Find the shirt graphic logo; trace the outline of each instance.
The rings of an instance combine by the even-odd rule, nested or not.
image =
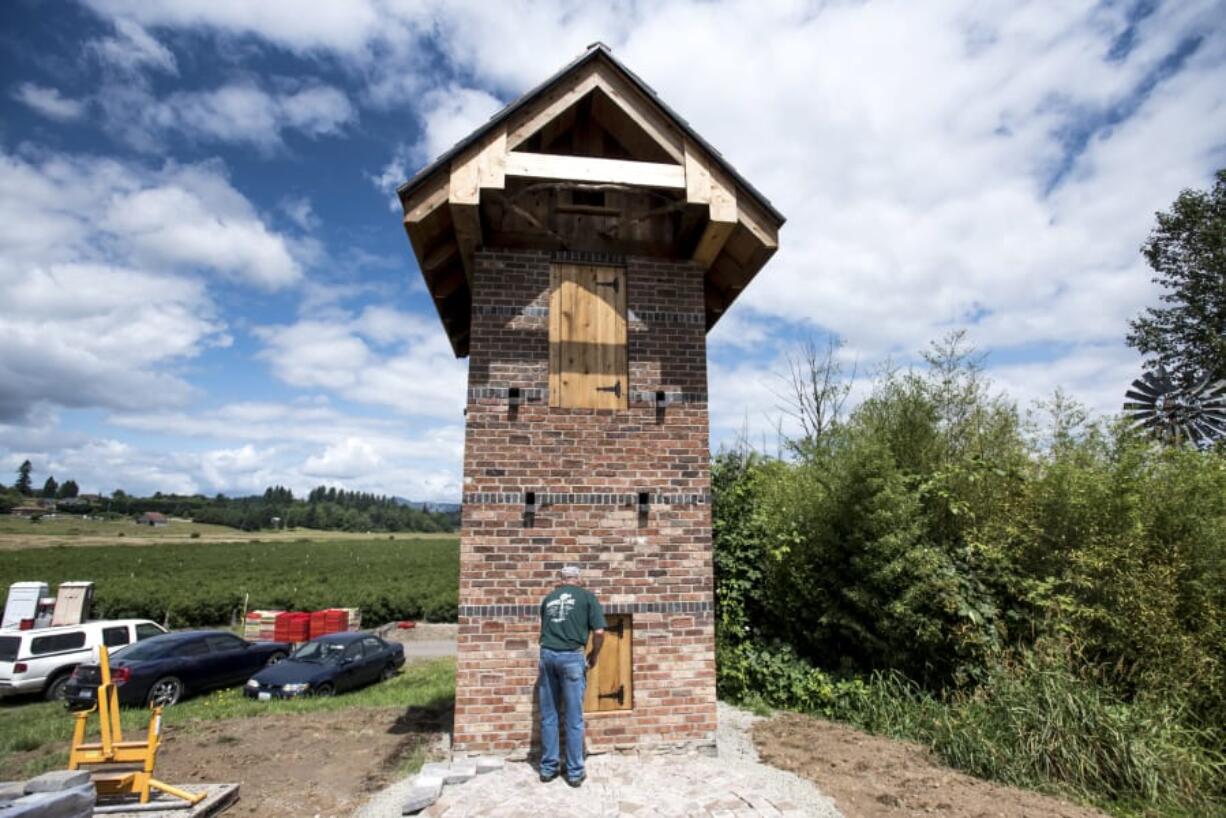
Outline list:
[[[546,604],[546,615],[553,623],[560,623],[566,621],[575,604],[575,600],[571,594],[564,592],[557,599],[549,600]]]

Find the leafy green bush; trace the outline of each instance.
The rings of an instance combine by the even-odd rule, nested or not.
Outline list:
[[[1097,422],[1060,392],[1027,422],[985,379],[957,335],[929,351],[926,368],[882,372],[861,404],[845,418],[834,412],[805,424],[809,437],[785,442],[783,459],[740,450],[718,454],[712,470],[719,688],[726,698],[833,715],[875,729],[926,741],[963,769],[1014,783],[1063,787],[1113,803],[1209,805],[1226,742],[1226,530],[1226,446],[1210,451],[1160,445],[1110,420]],[[1079,650],[1056,661],[1046,654],[1046,644],[1076,644]],[[829,370],[803,382],[828,385]]]

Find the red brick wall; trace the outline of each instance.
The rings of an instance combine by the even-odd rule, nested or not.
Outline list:
[[[702,272],[691,264],[630,257],[619,261],[627,270],[629,321],[630,409],[621,411],[549,408],[547,396],[549,252],[486,250],[476,255],[465,456],[455,748],[459,751],[524,752],[534,736],[539,601],[554,585],[557,570],[567,562],[582,565],[587,583],[608,611],[633,614],[633,709],[587,717],[590,749],[713,744],[716,724],[707,400]],[[535,491],[539,504],[531,528],[525,525],[523,494]],[[645,521],[637,512],[638,493],[649,492],[652,501]],[[522,404],[509,407],[509,387],[521,389]],[[586,263],[602,259],[573,255],[556,260]],[[656,392],[665,392],[665,408],[656,405]]]

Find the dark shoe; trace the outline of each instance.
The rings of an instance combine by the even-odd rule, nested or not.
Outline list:
[[[556,772],[551,773],[547,773],[541,772],[539,778],[542,783],[548,783],[554,781],[558,776],[558,772],[554,771]]]
[[[584,773],[575,778],[567,778],[567,784],[573,788],[579,788],[586,779],[586,773]]]

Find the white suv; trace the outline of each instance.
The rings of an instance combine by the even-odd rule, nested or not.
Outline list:
[[[159,624],[142,619],[92,621],[76,625],[23,630],[0,629],[0,698],[15,694],[41,692],[47,700],[63,698],[65,684],[74,668],[79,664],[93,660],[98,646],[104,645],[112,649],[167,632]]]

